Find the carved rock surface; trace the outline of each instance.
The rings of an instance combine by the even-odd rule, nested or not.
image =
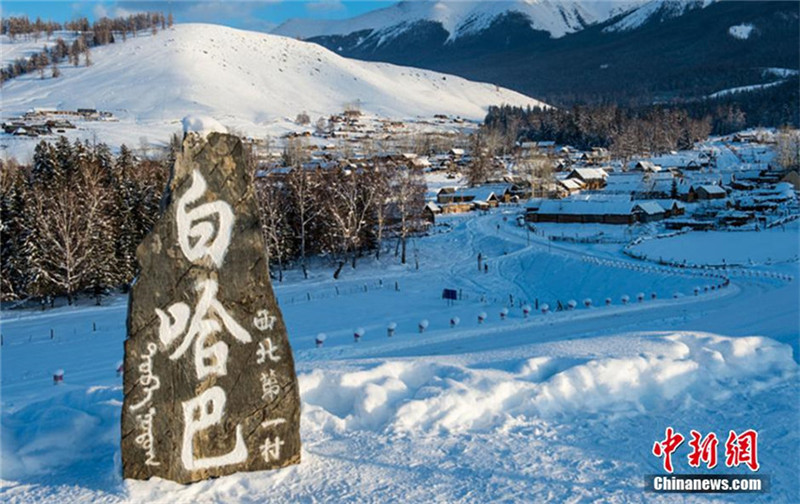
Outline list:
[[[300,462],[300,403],[294,364],[285,326],[272,290],[251,175],[245,166],[241,141],[234,136],[212,133],[206,138],[189,133],[172,170],[163,215],[136,252],[142,270],[130,294],[124,367],[124,400],[122,418],[122,461],[124,478],[145,479],[155,476],[184,483],[240,472],[279,468]]]

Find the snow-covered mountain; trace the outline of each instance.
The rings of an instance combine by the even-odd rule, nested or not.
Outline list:
[[[532,29],[548,32],[550,36],[556,38],[581,30],[587,26],[602,22],[644,4],[646,0],[586,1],[564,0],[538,0],[492,1],[487,2],[419,0],[405,1],[346,20],[324,20],[292,19],[278,26],[272,33],[304,39],[321,36],[344,35],[370,29],[384,40],[400,36],[409,30],[416,22],[429,22],[438,23],[449,33],[449,40],[454,40],[460,36],[478,33],[487,28],[499,17],[508,13],[518,13],[527,17]]]
[[[476,2],[422,0],[400,3],[346,20],[332,21],[290,20],[274,31],[317,43],[347,57],[407,65],[451,73],[475,80],[488,80],[554,104],[569,105],[577,101],[658,102],[699,99],[721,89],[764,83],[760,72],[766,67],[798,69],[798,2],[749,2],[714,0],[628,0],[623,2],[547,0]]]
[[[654,21],[659,22],[678,17],[684,14],[688,11],[707,7],[718,0],[651,0],[646,3],[634,9],[612,24],[603,29],[604,32],[625,31],[636,29],[649,22]]]
[[[168,134],[179,128],[180,119],[190,113],[212,116],[224,124],[255,134],[271,124],[293,118],[300,112],[306,111],[312,118],[342,111],[346,104],[358,101],[363,112],[400,118],[446,114],[482,120],[489,105],[505,103],[526,106],[542,105],[537,100],[490,84],[472,82],[459,77],[420,69],[346,59],[318,45],[278,36],[204,24],[180,24],[167,31],[97,48],[92,53],[93,64],[89,67],[62,66],[63,77],[39,79],[38,75],[30,74],[5,83],[3,90],[3,118],[18,114],[35,107],[50,107],[62,109],[91,108],[112,112],[123,123],[137,125],[153,138],[160,130]]]

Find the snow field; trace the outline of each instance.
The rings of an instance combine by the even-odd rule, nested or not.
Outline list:
[[[279,471],[238,474],[183,487],[167,481],[122,481],[119,476],[119,410],[122,399],[121,378],[115,373],[125,335],[126,298],[117,296],[100,307],[82,306],[2,312],[2,389],[0,498],[9,502],[391,502],[508,502],[555,501],[668,502],[672,500],[642,493],[642,476],[662,470],[660,461],[649,453],[668,425],[685,434],[692,429],[724,436],[728,430],[758,429],[761,470],[771,478],[773,491],[754,500],[787,502],[800,492],[798,439],[797,289],[783,281],[758,277],[733,277],[731,287],[694,297],[690,288],[709,280],[694,273],[629,261],[616,248],[551,243],[535,236],[528,245],[525,230],[503,220],[501,211],[449,218],[447,230],[416,240],[419,264],[399,265],[390,252],[380,261],[362,257],[357,270],[345,269],[339,282],[318,265],[307,282],[298,271],[288,271],[286,283],[275,285],[295,355],[302,400],[302,464]],[[537,295],[542,302],[594,299],[593,306],[544,315],[534,309],[526,320],[519,302],[532,304]],[[442,287],[461,289],[467,298],[449,306],[440,297]],[[797,273],[795,263],[762,267],[772,274]],[[479,250],[490,264],[489,273],[478,273],[476,257]],[[685,473],[688,448],[682,447],[674,462]],[[51,373],[64,368],[64,383],[54,386]],[[692,496],[696,502],[716,501],[715,495]],[[753,503],[753,494],[725,500]],[[315,347],[320,332],[327,334],[322,348]],[[360,328],[364,335],[356,345],[352,335]],[[417,331],[422,319],[430,322],[424,333]],[[487,321],[478,325],[477,314],[486,311]],[[629,305],[620,304],[621,293],[630,296]],[[602,305],[605,296],[613,297],[611,307]],[[503,308],[508,309],[508,320],[499,320]],[[657,300],[648,298],[655,285]],[[675,290],[686,295],[672,300]],[[392,323],[396,333],[386,337]]]
[[[691,265],[741,265],[746,266],[797,261],[800,253],[800,223],[794,221],[783,225],[759,231],[720,232],[722,231],[697,232],[661,239],[646,240],[632,248],[635,253],[644,255],[651,260],[662,258],[667,261],[680,263],[684,261]]]

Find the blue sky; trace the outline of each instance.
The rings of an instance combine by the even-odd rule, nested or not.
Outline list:
[[[379,1],[317,0],[311,1],[288,0],[246,1],[82,1],[27,1],[1,0],[2,17],[26,15],[32,18],[39,17],[61,22],[76,17],[86,16],[92,19],[104,16],[112,17],[140,11],[162,11],[166,13],[172,11],[177,22],[207,22],[254,30],[268,30],[289,18],[297,17],[322,19],[350,17],[395,3],[389,0]]]

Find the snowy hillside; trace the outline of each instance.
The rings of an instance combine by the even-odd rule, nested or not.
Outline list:
[[[317,36],[342,35],[369,29],[377,31],[386,39],[402,34],[413,22],[428,21],[439,23],[450,35],[451,40],[461,36],[478,32],[488,27],[495,18],[509,12],[518,12],[529,18],[532,29],[545,31],[555,38],[581,30],[586,26],[604,21],[642,4],[645,0],[601,1],[542,0],[474,2],[470,1],[452,1],[448,2],[423,0],[402,2],[346,20],[315,20],[295,19],[287,21],[275,29],[274,33],[304,39]]]
[[[446,114],[482,120],[489,105],[505,103],[524,106],[541,103],[524,95],[489,84],[471,82],[459,77],[388,64],[360,62],[343,58],[317,45],[277,36],[239,30],[215,25],[185,24],[152,36],[142,37],[95,49],[92,54],[93,65],[89,67],[63,67],[63,77],[55,79],[28,75],[5,83],[3,90],[3,119],[23,113],[34,107],[69,109],[85,107],[111,112],[120,122],[95,125],[100,138],[113,144],[136,142],[140,135],[165,139],[180,127],[179,120],[189,113],[212,116],[227,126],[233,126],[251,134],[264,134],[272,126],[305,111],[313,118],[342,111],[346,104],[358,101],[363,112],[398,118]]]

